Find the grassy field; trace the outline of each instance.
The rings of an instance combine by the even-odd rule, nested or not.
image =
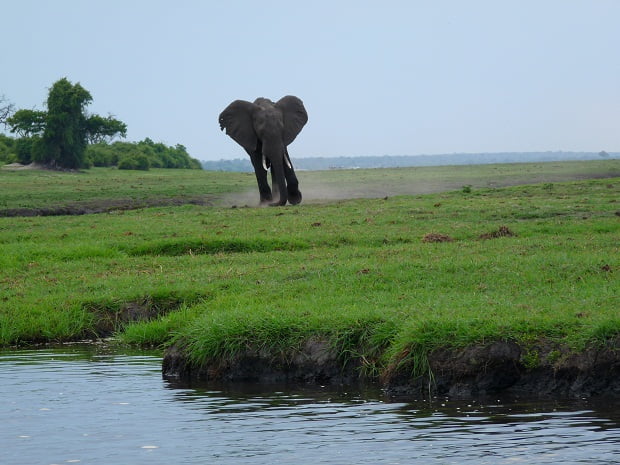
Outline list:
[[[98,207],[104,211],[164,203],[195,203],[220,206],[258,205],[258,196],[254,173],[229,173],[188,170],[153,169],[149,171],[133,171],[108,168],[94,168],[83,172],[58,172],[39,170],[15,170],[0,169],[0,216],[6,216],[10,210],[27,210],[58,209],[64,207],[71,209]],[[304,195],[304,203],[321,203],[328,201],[357,198],[375,198],[398,195],[414,195],[460,189],[464,186],[475,188],[488,188],[620,176],[620,160],[612,159],[593,162],[565,162],[431,167],[388,169],[338,170],[299,173],[300,186]]]
[[[155,169],[148,171],[120,170],[109,168],[95,168],[82,172],[61,172],[28,169],[14,170],[0,169],[0,216],[3,210],[18,209],[43,209],[48,208],[107,205],[117,206],[123,209],[124,205],[139,206],[147,200],[179,199],[188,201],[195,200],[203,200],[205,204],[227,192],[239,191],[250,175],[228,173],[224,176],[219,173],[196,170]]]
[[[123,343],[160,346],[179,340],[196,361],[230,356],[250,346],[273,352],[291,350],[313,336],[328,340],[346,356],[364,356],[368,370],[378,373],[406,357],[416,357],[438,347],[452,347],[493,340],[557,340],[577,350],[606,341],[620,333],[620,160],[596,162],[299,173],[307,203],[287,208],[237,208],[197,205],[120,210],[97,215],[0,218],[0,345],[63,341],[115,333]],[[138,173],[96,169],[83,174],[36,172],[0,172],[0,208],[40,208],[63,202],[89,202],[123,197],[212,196],[221,206],[250,190],[253,204],[257,203],[253,175],[167,170]],[[362,195],[362,186],[383,199],[332,200],[337,197]],[[391,197],[424,186],[422,192],[440,190],[452,191]],[[536,181],[537,185],[494,187]],[[312,186],[319,186],[330,195],[314,193]],[[558,180],[591,178],[601,179],[564,182]]]

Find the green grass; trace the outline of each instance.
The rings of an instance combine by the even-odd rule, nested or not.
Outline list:
[[[620,334],[620,178],[551,183],[548,175],[542,184],[488,189],[471,182],[454,181],[474,186],[469,194],[462,189],[433,194],[312,203],[283,208],[229,208],[187,205],[78,216],[0,218],[0,344],[5,346],[25,343],[73,340],[114,329],[120,342],[161,347],[174,341],[186,349],[195,362],[224,359],[250,348],[273,354],[291,354],[311,337],[327,341],[341,354],[343,363],[361,357],[368,373],[376,374],[411,364],[421,370],[425,355],[439,347],[459,347],[487,341],[552,339],[578,350],[610,340]],[[194,176],[196,172],[171,171],[151,188],[172,195],[184,176]],[[124,173],[103,170],[76,176],[92,176],[93,184],[103,186]],[[342,189],[354,190],[356,171],[326,173],[335,183],[340,175]],[[234,188],[240,176],[217,173],[217,194]],[[393,190],[406,189],[395,177],[402,175],[408,185],[407,170],[383,172]],[[572,177],[587,177],[593,172],[591,163],[572,164]],[[63,196],[54,177],[50,199],[30,200],[35,207]],[[1,176],[24,182],[15,189],[24,193],[34,173]],[[484,240],[479,236],[497,231],[502,225],[515,235]],[[497,170],[494,166],[470,168],[482,179]],[[433,179],[435,168],[412,170],[419,179]],[[424,242],[428,233],[450,236],[451,242]],[[127,316],[140,310],[152,320],[134,323]],[[300,173],[302,185],[306,176],[310,185],[318,173]],[[611,173],[620,166],[618,161],[603,168]],[[382,176],[368,170],[363,176]]]
[[[202,199],[206,202],[216,199],[224,193],[235,192],[253,178],[253,174],[243,173],[221,173],[198,170],[154,169],[145,172],[107,168],[93,168],[82,172],[59,172],[44,170],[0,170],[0,210],[11,209],[38,209],[70,205],[89,205],[124,200],[138,203],[150,199]]]
[[[238,205],[257,205],[259,200],[254,173],[225,173],[196,170],[153,169],[146,172],[122,170],[111,168],[93,168],[82,172],[61,172],[34,170],[15,171],[0,169],[0,217],[4,210],[57,208],[62,206],[79,207],[105,206],[109,203],[112,210],[122,208],[124,204],[139,206],[149,200],[188,202],[192,201],[223,206]],[[548,183],[592,178],[620,176],[620,161],[613,159],[588,162],[568,162],[427,167],[418,168],[339,170],[298,173],[305,204],[363,197],[378,197],[429,193],[460,189],[470,185],[472,190],[523,184]]]

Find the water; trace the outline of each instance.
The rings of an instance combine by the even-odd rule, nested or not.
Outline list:
[[[11,351],[0,352],[0,465],[98,464],[394,464],[620,464],[620,401],[614,400],[599,404],[584,400],[577,402],[522,402],[498,398],[479,402],[457,402],[441,399],[390,403],[379,391],[330,391],[324,388],[304,389],[227,388],[179,386],[160,379],[161,358],[153,353],[114,353],[102,348],[73,347],[60,350]]]

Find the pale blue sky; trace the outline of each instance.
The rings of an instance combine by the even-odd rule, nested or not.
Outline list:
[[[322,156],[432,154],[459,152],[542,151],[620,151],[620,0],[560,0],[296,1],[107,0],[102,2],[75,0],[0,0],[2,15],[0,91],[19,108],[43,108],[49,86],[61,76],[82,84],[94,96],[90,112],[115,116],[128,124],[128,140],[151,138],[171,145],[181,143],[198,159],[240,158],[246,154],[218,129],[217,116],[233,99],[253,100],[260,95],[275,100],[290,93],[304,100],[310,121],[290,148],[291,157]]]

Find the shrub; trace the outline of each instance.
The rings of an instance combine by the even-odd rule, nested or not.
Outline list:
[[[150,164],[148,159],[146,155],[142,154],[132,155],[126,156],[119,161],[118,165],[118,169],[129,170],[142,170],[146,171],[150,169]]]
[[[14,149],[17,157],[17,161],[23,164],[30,164],[33,160],[33,154],[36,146],[39,144],[40,138],[39,136],[33,136],[31,137],[26,137],[20,138],[15,140]]]

